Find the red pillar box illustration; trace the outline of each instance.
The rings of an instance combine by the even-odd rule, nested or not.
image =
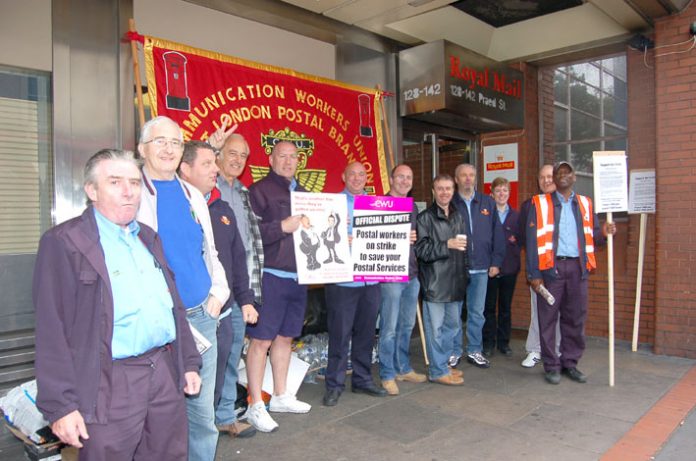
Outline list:
[[[167,51],[162,57],[165,63],[166,77],[166,105],[169,109],[185,111],[190,111],[190,100],[188,96],[186,67],[187,61],[186,56],[174,51]]]

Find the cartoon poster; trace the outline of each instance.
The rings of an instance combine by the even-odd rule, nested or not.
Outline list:
[[[411,213],[413,205],[413,198],[377,197],[364,195],[355,197],[352,235],[353,273],[353,281],[402,282],[408,282],[409,254],[410,247]]]
[[[302,215],[300,227],[294,234],[295,255],[298,273],[298,283],[303,284],[314,284],[348,282],[353,280],[349,245],[347,235],[347,203],[345,194],[291,192],[291,215]]]

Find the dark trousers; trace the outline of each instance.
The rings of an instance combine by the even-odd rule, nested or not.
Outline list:
[[[160,348],[137,357],[114,361],[112,371],[111,400],[107,416],[108,424],[87,424],[89,439],[83,440],[84,447],[79,451],[79,459],[92,461],[171,460],[188,460],[188,429],[185,397],[175,381],[176,374],[170,348]]]
[[[221,399],[227,364],[231,351],[232,345],[235,339],[231,316],[229,315],[219,321],[217,332],[217,356],[216,377],[214,395],[214,403],[216,409]],[[240,309],[235,303],[230,309]]]
[[[498,277],[489,278],[487,288],[484,311],[485,321],[482,334],[483,336],[483,345],[484,349],[498,347],[509,346],[511,330],[511,306],[517,277],[517,273],[509,275],[505,275]]]
[[[360,387],[372,385],[371,365],[375,336],[376,320],[381,298],[379,284],[354,287],[343,287],[335,285],[325,285],[325,292],[327,311],[327,322],[329,337],[328,362],[326,373],[326,388],[344,390],[349,350],[349,345],[352,341],[350,355],[353,371],[351,381],[353,386]]]
[[[543,297],[537,295],[537,300],[540,336],[541,354],[545,371],[560,371],[562,367],[571,368],[576,366],[585,349],[585,337],[584,330],[587,313],[588,289],[588,279],[583,279],[579,259],[566,260],[556,259],[555,264],[558,276],[554,279],[545,277],[544,284],[548,290],[555,298],[554,306],[550,306]],[[556,320],[560,325],[561,338],[560,347],[561,358],[555,352]]]

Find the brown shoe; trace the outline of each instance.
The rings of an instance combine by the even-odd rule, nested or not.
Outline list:
[[[431,378],[431,382],[445,385],[449,385],[454,386],[463,385],[464,381],[461,377],[457,377],[451,374],[432,380]]]
[[[399,393],[399,389],[395,381],[396,380],[383,380],[382,383],[382,387],[386,390],[388,395],[398,395]]]
[[[397,375],[396,378],[399,381],[403,381],[413,383],[421,383],[426,382],[427,379],[425,374],[416,373],[415,371],[411,370],[410,372],[401,375]]]
[[[455,377],[463,377],[463,372],[457,369],[451,368],[450,369],[450,374]]]
[[[237,422],[227,425],[218,425],[217,428],[220,433],[226,432],[230,437],[243,438],[248,438],[254,436],[257,432],[255,428],[251,425],[247,423],[236,421]]]

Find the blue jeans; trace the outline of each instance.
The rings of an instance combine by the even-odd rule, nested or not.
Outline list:
[[[396,374],[405,374],[412,371],[409,359],[409,350],[412,331],[415,324],[416,317],[417,301],[420,285],[417,278],[413,278],[407,283],[380,283],[382,301],[380,306],[379,337],[379,371],[381,380],[394,380]]]
[[[462,301],[442,303],[424,301],[423,317],[426,336],[426,349],[430,363],[429,368],[429,378],[433,380],[449,374],[450,373],[447,362],[450,354],[453,341],[458,329],[460,331]]]
[[[226,425],[234,423],[237,419],[235,411],[235,404],[237,396],[238,368],[242,350],[245,331],[245,324],[241,310],[236,303],[230,308],[230,318],[233,332],[233,340],[224,373],[224,381],[220,398],[215,415],[216,423],[220,425]]]
[[[187,311],[187,319],[193,327],[197,329],[212,345],[202,356],[202,365],[199,372],[202,383],[200,393],[194,396],[187,396],[187,413],[189,425],[189,461],[213,461],[215,457],[218,438],[219,433],[215,425],[214,394],[217,354],[217,343],[216,332],[218,320],[209,315],[204,307],[195,307]]]
[[[485,321],[484,312],[485,301],[488,281],[488,273],[482,273],[470,274],[468,283],[466,296],[467,320],[466,330],[467,338],[467,354],[482,351],[482,332]],[[463,356],[463,333],[461,328],[455,339],[452,355]]]

